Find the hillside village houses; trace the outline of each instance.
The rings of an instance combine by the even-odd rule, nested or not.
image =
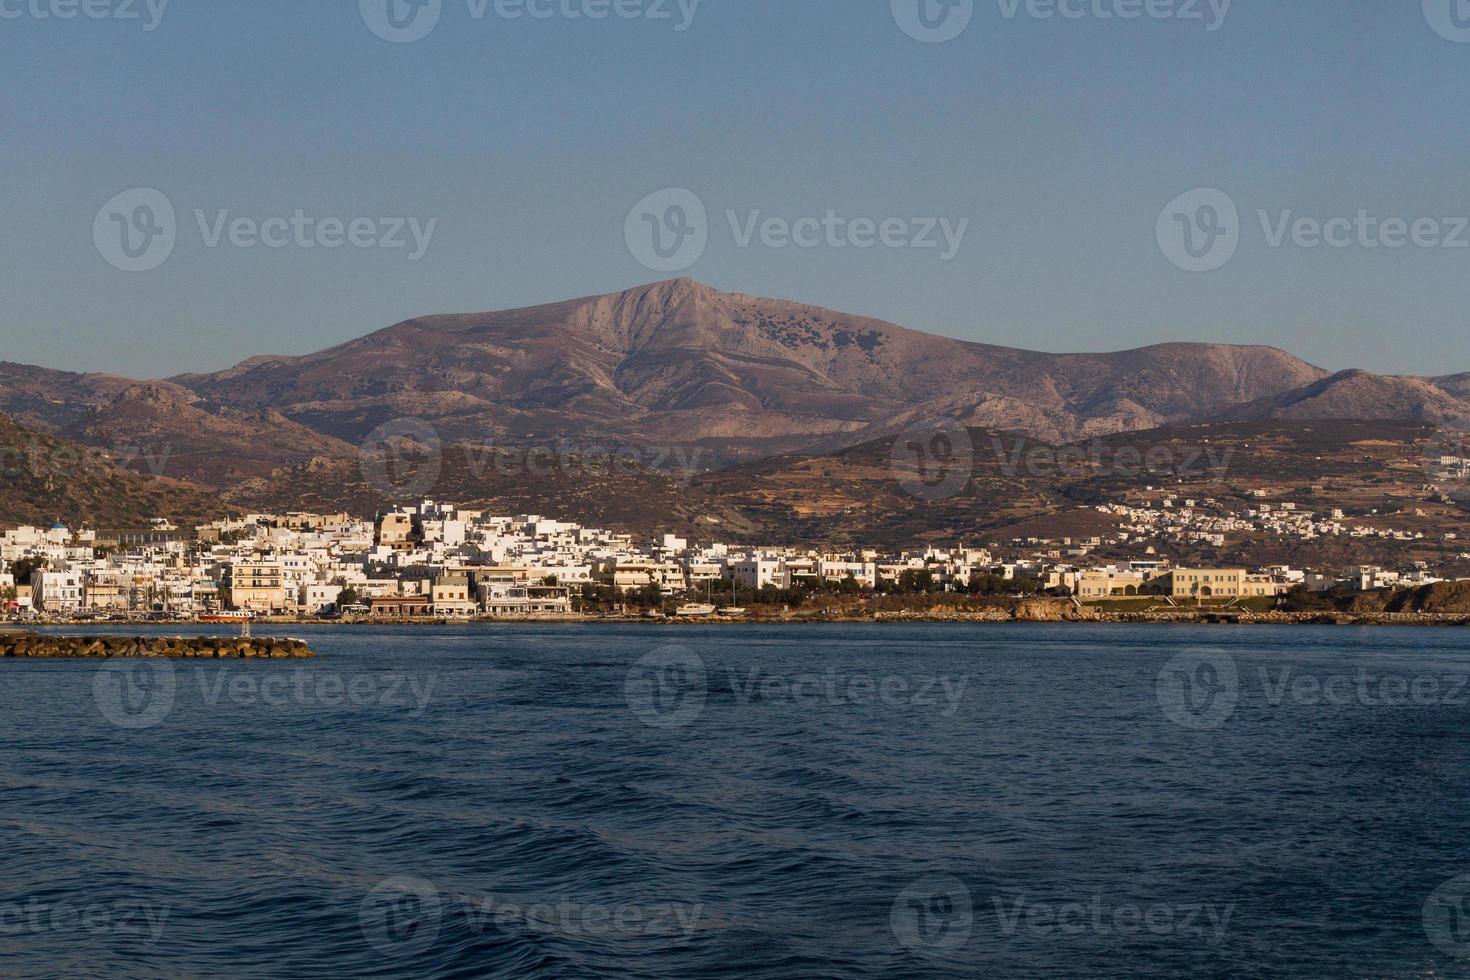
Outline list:
[[[0,595],[9,614],[59,616],[154,615],[185,619],[230,610],[266,615],[315,616],[344,612],[363,617],[529,618],[572,614],[585,586],[600,586],[627,593],[651,589],[699,600],[715,582],[734,582],[738,595],[822,585],[883,592],[914,572],[935,588],[963,592],[983,578],[1003,583],[1025,580],[1085,602],[1148,595],[1169,601],[1278,596],[1299,585],[1320,591],[1341,585],[1362,590],[1439,582],[1423,566],[1403,572],[1366,567],[1335,575],[1286,568],[1175,568],[1153,556],[1103,565],[1088,559],[1101,540],[1014,541],[1007,548],[1035,552],[1033,557],[1001,561],[986,548],[934,548],[891,555],[867,548],[841,554],[795,548],[697,544],[668,533],[645,545],[624,534],[531,515],[500,516],[425,500],[416,506],[391,508],[369,523],[344,514],[254,514],[182,531],[165,521],[124,532],[21,527],[0,532]],[[1215,538],[1230,530],[1219,518],[1192,522],[1193,500],[1159,508],[1101,507],[1126,517],[1118,539],[1143,543],[1144,532]],[[1301,533],[1351,533],[1340,521],[1262,505],[1244,520]]]

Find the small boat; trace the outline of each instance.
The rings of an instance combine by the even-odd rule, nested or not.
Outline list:
[[[726,616],[741,616],[747,614],[747,609],[743,607],[726,607],[718,610],[719,615]]]
[[[707,617],[712,615],[716,612],[716,608],[713,604],[701,603],[688,603],[678,607],[675,612],[675,616],[686,617]]]
[[[252,613],[243,611],[224,611],[202,615],[197,620],[202,623],[241,623],[251,621],[254,617]]]

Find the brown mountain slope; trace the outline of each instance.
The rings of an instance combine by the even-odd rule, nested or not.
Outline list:
[[[60,520],[73,526],[108,527],[137,526],[156,516],[186,521],[207,519],[223,513],[224,508],[213,493],[202,487],[170,479],[145,477],[117,467],[112,457],[22,426],[0,414],[0,524],[45,524]]]
[[[1410,420],[1437,423],[1449,420],[1470,418],[1470,404],[1431,381],[1415,378],[1378,376],[1362,370],[1348,370],[1297,389],[1234,406],[1217,417],[1227,420],[1276,419],[1311,419]]]
[[[1439,436],[1432,424],[1404,421],[1272,420],[1195,424],[1107,436],[1066,447],[979,429],[968,429],[969,450],[929,466],[927,483],[897,454],[891,437],[815,457],[788,455],[732,467],[695,478],[690,491],[709,496],[744,514],[760,540],[776,543],[827,543],[836,545],[1009,544],[1018,538],[1082,539],[1116,530],[1120,518],[1097,511],[1098,505],[1122,502],[1159,509],[1164,496],[1218,501],[1219,508],[1238,514],[1263,503],[1251,492],[1264,490],[1270,503],[1289,501],[1320,516],[1341,508],[1349,524],[1423,533],[1424,538],[1406,541],[1340,535],[1308,540],[1230,534],[1225,546],[1173,545],[1154,538],[1102,551],[1102,555],[1137,558],[1150,545],[1177,559],[1207,562],[1291,561],[1301,565],[1428,559],[1440,563],[1455,562],[1470,534],[1470,507],[1455,500],[1463,487],[1452,483],[1430,488],[1425,454]],[[1458,532],[1460,540],[1444,540],[1447,531]]]
[[[1182,420],[1314,382],[1326,373],[1274,348],[1176,344],[1113,354],[1051,355],[959,341],[793,302],[722,293],[685,279],[545,306],[495,313],[420,318],[310,356],[258,358],[223,373],[173,378],[211,402],[249,410],[272,409],[320,431],[355,443],[384,421],[402,417],[427,418],[446,438],[526,445],[562,436],[586,444],[611,440],[643,445],[700,446],[724,461],[863,441],[891,427],[893,419],[941,413],[1059,438]]]
[[[62,431],[87,445],[107,447],[130,457],[129,469],[227,488],[243,480],[269,475],[273,469],[322,457],[343,458],[356,456],[358,448],[312,430],[270,410],[248,411],[226,408],[211,412],[196,406],[197,396],[167,382],[130,386],[106,404],[73,421]]]

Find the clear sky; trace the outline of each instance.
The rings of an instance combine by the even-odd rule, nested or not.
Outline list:
[[[685,273],[718,288],[817,303],[931,332],[1056,352],[1111,350],[1177,339],[1279,345],[1327,368],[1433,374],[1470,370],[1470,5],[1459,0],[973,0],[948,12],[937,0],[0,0],[0,359],[140,376],[220,369],[250,355],[308,353],[419,314],[501,309],[609,291]],[[704,245],[667,261],[647,249],[653,222]],[[707,211],[702,229],[664,188],[689,190]],[[1212,206],[1220,197],[1176,197],[1201,187],[1222,190],[1239,219]],[[1323,245],[1299,217],[1340,221]],[[301,212],[309,226],[289,230],[268,221]],[[83,5],[116,16],[57,19]],[[176,215],[166,235],[158,190]],[[770,216],[792,223],[793,245]],[[1193,258],[1170,235],[1192,237]]]

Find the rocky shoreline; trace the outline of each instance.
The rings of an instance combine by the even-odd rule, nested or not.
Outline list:
[[[305,659],[317,656],[304,641],[269,637],[243,638],[206,637],[198,638],[162,637],[67,636],[29,633],[0,633],[0,659],[103,659],[126,658],[169,659]]]

